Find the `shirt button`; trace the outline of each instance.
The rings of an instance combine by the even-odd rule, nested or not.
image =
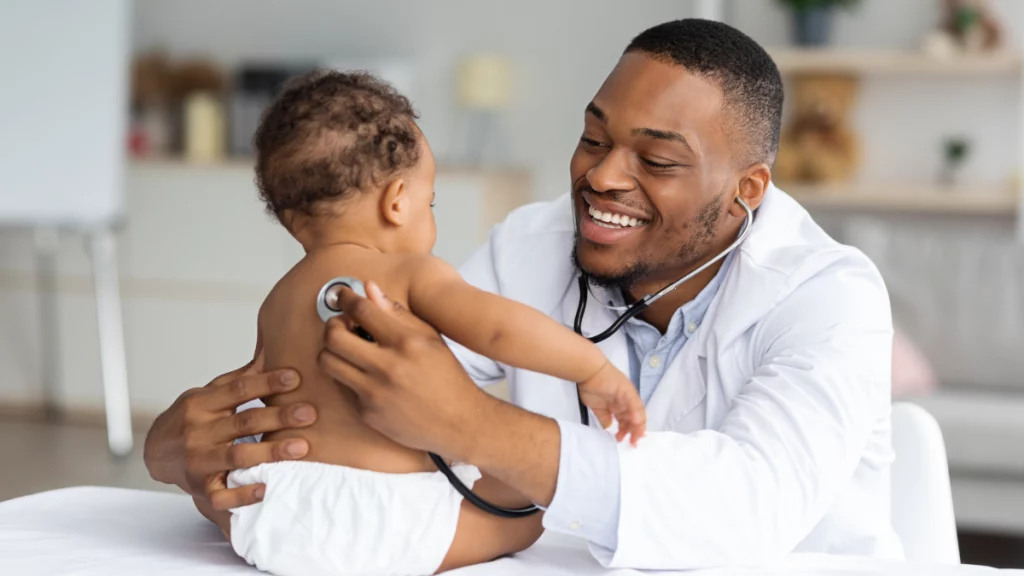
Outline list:
[[[687,330],[690,334],[691,333],[695,332],[699,325],[695,322],[691,321],[687,326]]]
[[[573,521],[569,523],[569,528],[574,531],[578,531],[581,529],[582,525],[580,521]]]
[[[653,355],[648,362],[649,367],[654,368],[658,368],[661,364],[661,358],[657,355]]]

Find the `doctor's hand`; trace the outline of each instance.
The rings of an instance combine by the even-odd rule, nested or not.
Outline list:
[[[622,372],[606,361],[600,370],[586,381],[578,383],[581,402],[592,410],[600,423],[606,429],[611,425],[613,416],[618,425],[616,440],[621,442],[628,434],[632,445],[636,445],[645,432],[646,426],[646,412],[644,404],[635,386]]]
[[[261,501],[265,487],[258,484],[227,490],[226,475],[230,470],[249,467],[262,463],[299,459],[309,451],[308,443],[300,439],[271,442],[233,444],[235,439],[256,434],[308,426],[316,420],[316,411],[310,404],[297,404],[289,406],[257,408],[236,414],[235,409],[246,402],[296,389],[300,384],[298,374],[288,369],[262,373],[262,354],[250,364],[240,369],[217,377],[205,387],[188,390],[179,397],[170,408],[156,419],[147,436],[144,448],[144,461],[152,478],[160,482],[176,485],[199,501],[209,502],[209,506],[197,506],[207,517],[216,522],[204,509],[224,510]]]
[[[486,412],[491,401],[498,402],[476,386],[435,330],[400,305],[387,299],[376,284],[367,282],[365,299],[348,290],[341,291],[338,303],[345,316],[330,319],[326,326],[324,348],[319,357],[320,367],[340,384],[349,388],[358,395],[362,421],[395,441],[409,447],[437,453],[447,458],[466,460],[466,442],[472,443],[472,431]],[[353,333],[356,324],[373,336],[375,342],[368,342]]]

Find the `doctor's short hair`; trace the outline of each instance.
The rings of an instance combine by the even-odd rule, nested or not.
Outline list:
[[[409,100],[384,81],[364,72],[345,73],[327,70],[317,70],[290,80],[276,99],[263,114],[253,140],[256,153],[256,185],[268,211],[280,218],[286,210],[313,216],[323,204],[382,183],[386,179],[416,165],[420,157],[418,141],[422,136],[415,121],[418,117]]]
[[[743,133],[749,144],[747,161],[773,164],[777,153],[780,135],[783,104],[783,84],[778,68],[766,51],[751,38],[734,28],[719,22],[699,19],[682,19],[661,24],[648,29],[635,37],[624,52],[642,52],[660,61],[681,66],[691,73],[717,84],[723,92],[725,113],[730,116],[732,125]]]

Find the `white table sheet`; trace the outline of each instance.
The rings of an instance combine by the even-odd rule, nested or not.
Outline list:
[[[0,503],[0,574],[45,576],[62,575],[120,576],[124,575],[167,576],[180,574],[250,576],[261,574],[238,559],[218,531],[195,511],[188,497],[181,495],[112,488],[80,487],[46,492]],[[523,574],[546,576],[593,575],[635,576],[641,573],[630,570],[604,571],[590,556],[580,541],[547,534],[536,546],[516,556],[450,573],[454,576],[519,576]],[[705,570],[686,573],[691,575],[766,574],[967,576],[1005,574],[990,568],[970,566],[922,566],[896,562],[817,555],[794,555],[778,566],[767,568]],[[682,573],[660,572],[665,575]]]

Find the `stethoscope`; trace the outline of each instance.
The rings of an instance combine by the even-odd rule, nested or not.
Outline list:
[[[734,242],[717,255],[678,280],[656,292],[648,295],[629,306],[606,330],[594,336],[586,336],[591,342],[598,343],[607,339],[620,329],[626,322],[641,313],[652,304],[727,256],[740,246],[750,232],[754,217],[752,209],[739,197],[735,198],[745,211],[744,223]],[[538,512],[542,509],[536,505],[517,508],[507,508],[495,505],[479,497],[457,477],[446,462],[438,454],[428,453],[433,462],[457,492],[479,509],[496,516],[508,518],[521,518]],[[327,282],[319,292],[316,305],[318,314],[324,322],[343,314],[337,304],[340,290],[346,287],[362,297],[366,297],[365,287],[360,280],[350,277],[337,277]],[[575,333],[582,335],[582,323],[586,308],[589,290],[589,281],[586,273],[581,273],[578,280],[579,298],[573,326]],[[577,398],[581,423],[588,427],[590,420],[588,411],[577,391]],[[373,341],[372,336],[358,326],[355,333],[368,341]]]

